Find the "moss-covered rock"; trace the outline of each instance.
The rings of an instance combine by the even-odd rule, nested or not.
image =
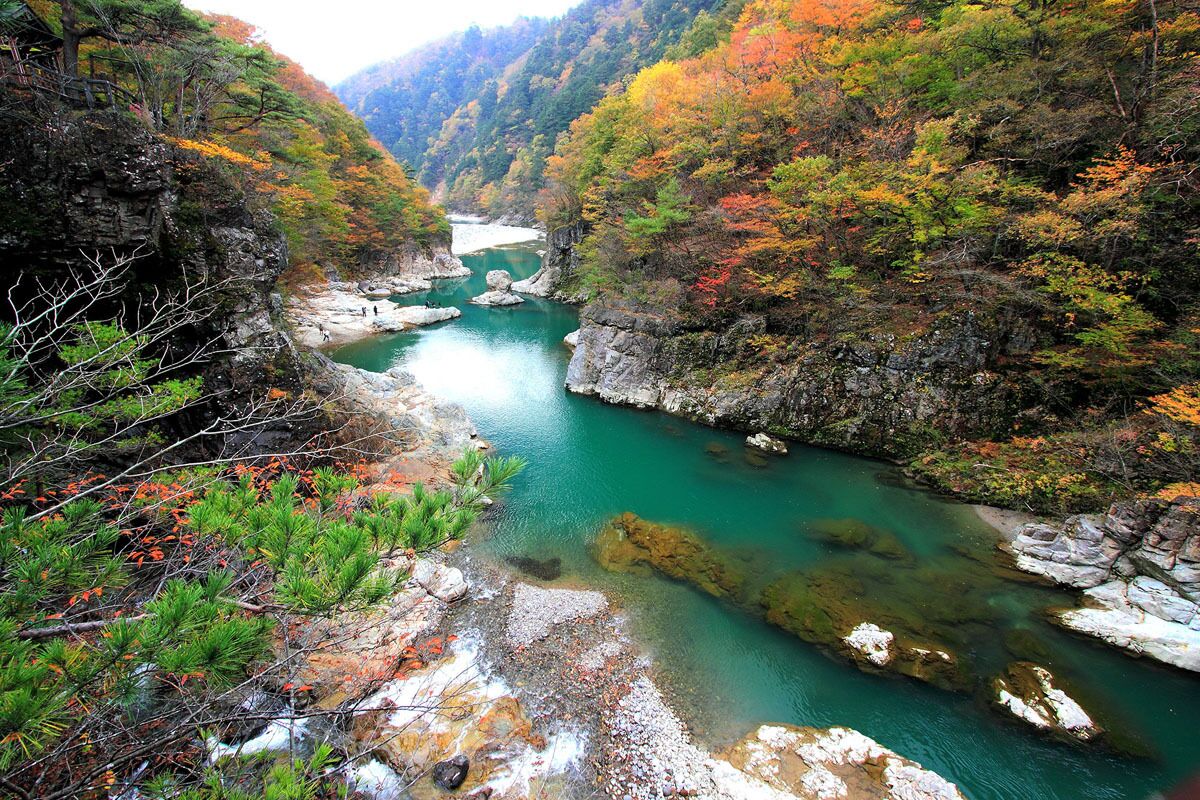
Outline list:
[[[867,584],[850,569],[827,569],[789,574],[771,584],[764,591],[760,601],[768,621],[808,641],[849,659],[866,671],[888,671],[914,678],[945,689],[966,690],[972,683],[967,664],[949,646],[942,644],[925,620],[905,616],[869,597]]]
[[[746,577],[743,571],[726,556],[704,542],[692,532],[683,528],[652,523],[627,512],[613,519],[598,536],[594,548],[596,559],[607,570],[646,574],[656,571],[674,579],[689,583],[714,596],[739,601],[743,600],[746,589]]]
[[[911,554],[895,534],[889,531],[876,527],[856,518],[840,518],[838,519],[821,519],[810,523],[808,527],[814,537],[829,544],[842,548],[863,550],[884,559],[895,560],[902,560],[910,558]]]

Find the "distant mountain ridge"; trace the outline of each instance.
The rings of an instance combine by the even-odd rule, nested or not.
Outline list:
[[[450,208],[531,222],[537,193],[544,186],[543,171],[558,135],[626,78],[674,51],[689,56],[716,44],[720,31],[729,28],[742,4],[739,0],[586,0],[558,20],[522,19],[507,27],[484,30],[475,27],[433,43],[394,60],[363,70],[334,88],[341,100],[365,121],[372,133]]]

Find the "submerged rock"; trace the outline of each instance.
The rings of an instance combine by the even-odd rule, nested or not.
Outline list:
[[[745,442],[747,446],[753,447],[766,452],[779,455],[785,455],[789,452],[786,443],[782,440],[772,436],[764,432],[760,432],[746,437]]]
[[[740,600],[745,594],[746,576],[727,557],[704,542],[692,532],[682,528],[648,522],[631,513],[625,513],[612,520],[597,538],[594,548],[598,562],[607,570],[646,573],[652,569],[672,578],[689,583],[714,596]]]
[[[1092,741],[1104,731],[1079,704],[1063,690],[1055,685],[1055,678],[1046,668],[1030,662],[1015,662],[1007,667],[1004,673],[993,680],[994,702],[1014,716],[1042,730],[1064,735],[1079,741]]]
[[[823,646],[847,658],[866,671],[886,670],[921,680],[945,689],[964,690],[970,686],[970,678],[964,664],[947,646],[932,643],[925,620],[901,619],[895,610],[868,599],[865,585],[852,570],[828,570],[785,575],[765,588],[760,599],[767,620],[806,641]]]
[[[840,547],[864,550],[882,558],[896,560],[908,559],[911,555],[895,534],[876,527],[855,518],[815,520],[807,526],[817,538]]]
[[[541,560],[526,556],[512,556],[505,559],[506,563],[510,564],[524,573],[541,580],[548,581],[558,580],[562,573],[562,563],[561,558],[557,557]]]

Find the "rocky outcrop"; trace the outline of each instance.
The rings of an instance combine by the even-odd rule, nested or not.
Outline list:
[[[993,680],[994,702],[1015,717],[1041,730],[1082,742],[1094,740],[1102,734],[1103,730],[1075,699],[1058,686],[1052,673],[1044,667],[1028,662],[1015,662],[1007,667],[1004,673]]]
[[[933,435],[963,437],[990,434],[1004,428],[1017,407],[1016,390],[994,369],[998,355],[1027,345],[997,321],[969,311],[942,315],[920,334],[905,338],[889,333],[865,333],[850,341],[832,340],[800,344],[797,354],[774,364],[760,357],[751,341],[766,334],[766,322],[762,317],[745,317],[721,331],[693,330],[675,316],[636,304],[603,302],[587,306],[582,313],[579,340],[568,368],[566,384],[570,390],[615,403],[657,408],[707,423],[741,430],[768,431],[778,436],[875,455],[903,458],[926,444]]]
[[[1015,539],[1004,547],[1012,554],[1016,567],[1068,586],[1086,589],[1084,608],[1057,612],[1057,618],[1065,627],[1103,639],[1115,645],[1190,670],[1200,669],[1200,498],[1180,498],[1173,502],[1154,499],[1115,505],[1104,515],[1074,515],[1060,525],[1033,523],[1023,526]]]
[[[512,291],[568,302],[578,302],[580,297],[568,287],[578,270],[579,257],[574,248],[586,234],[586,227],[581,223],[554,229],[547,235],[545,252],[540,269],[531,277],[513,284]]]
[[[400,451],[402,463],[384,462],[385,470],[398,470],[414,479],[427,480],[436,476],[436,467],[448,463],[462,454],[466,448],[480,445],[476,429],[461,406],[440,400],[428,393],[411,374],[399,368],[377,373],[333,362],[323,356],[313,359],[319,363],[311,378],[314,390],[332,399],[359,418],[382,421],[388,446],[380,448],[385,452]],[[415,465],[423,465],[429,472],[413,475],[411,471]]]
[[[421,305],[403,305],[387,299],[369,299],[366,294],[348,284],[340,282],[307,287],[291,295],[286,304],[287,317],[297,342],[309,347],[342,344],[382,333],[400,332],[461,317],[459,309],[452,307],[429,307]]]
[[[471,298],[470,302],[477,305],[488,306],[509,306],[523,303],[524,299],[513,293],[512,289],[513,283],[511,276],[506,270],[492,270],[487,273],[486,278],[487,292]]]
[[[358,265],[357,273],[375,278],[398,278],[408,280],[424,280],[468,277],[472,273],[456,255],[452,254],[448,243],[443,242],[428,246],[421,246],[414,244],[397,252],[378,254],[365,263]]]
[[[834,798],[879,798],[899,800],[963,800],[963,796],[954,784],[891,751],[857,731],[844,728],[816,729],[774,724],[762,726],[733,747],[726,755],[730,764],[776,791],[791,797],[819,800]]]
[[[760,432],[746,437],[745,443],[748,447],[752,447],[765,452],[778,455],[785,455],[789,452],[785,441],[762,432]]]

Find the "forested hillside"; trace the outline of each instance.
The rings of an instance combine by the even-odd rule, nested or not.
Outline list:
[[[556,137],[628,75],[661,59],[673,45],[686,56],[716,43],[721,27],[730,25],[741,3],[718,0],[588,0],[551,23],[523,20],[512,26],[485,32],[474,30],[433,45],[389,66],[374,68],[336,87],[340,96],[365,119],[371,131],[451,208],[486,212],[494,216],[529,217],[537,191],[542,187],[545,158],[553,151]]]
[[[498,78],[510,64],[526,52],[548,29],[550,24],[547,20],[522,18],[510,26],[482,31],[477,27],[452,35],[393,61],[371,67],[340,84],[336,90],[343,102],[367,122],[372,132],[396,157],[416,170],[422,168],[429,142],[438,135],[444,122],[461,106],[474,99],[481,85]]]
[[[977,337],[984,369],[969,380],[1009,392],[1008,410],[970,428],[988,440],[945,440],[953,425],[916,428],[878,448],[893,455],[918,455],[916,470],[945,487],[990,501],[1044,509],[1095,507],[1132,489],[1173,492],[1196,475],[1200,407],[1197,290],[1200,279],[1197,159],[1200,154],[1200,18],[1185,5],[1145,2],[1050,4],[1015,2],[880,3],[869,0],[810,2],[750,2],[729,41],[696,58],[659,62],[575,123],[548,164],[551,187],[542,198],[541,215],[551,229],[582,223],[586,231],[567,293],[683,310],[683,325],[720,332],[739,319],[761,319],[763,328],[719,364],[694,363],[683,385],[742,387],[820,354],[841,363],[858,349],[954,339],[946,330],[989,330]],[[839,425],[805,437],[853,447],[855,440]],[[946,407],[942,419],[974,410]]]
[[[297,275],[310,274],[314,264],[350,272],[402,252],[448,242],[449,230],[439,209],[430,206],[428,193],[404,174],[403,170],[325,86],[257,39],[253,27],[229,17],[202,18],[168,2],[153,6],[119,3],[82,13],[77,25],[94,32],[80,43],[79,62],[129,88],[141,100],[129,108],[146,126],[167,136],[181,154],[197,154],[241,186],[255,204],[271,209],[288,240],[291,266]],[[60,4],[46,1],[33,5],[54,29],[62,30]]]

